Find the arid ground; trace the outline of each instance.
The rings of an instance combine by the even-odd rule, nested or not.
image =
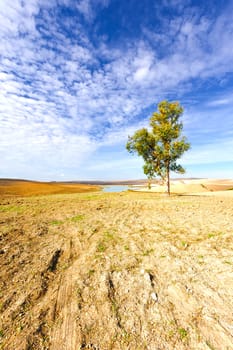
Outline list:
[[[229,183],[225,191],[216,192],[216,187],[204,192],[198,191],[189,196],[190,189],[169,197],[163,194],[140,192],[103,193],[94,188],[79,188],[84,193],[52,194],[24,189],[11,191],[7,184],[1,186],[0,209],[0,306],[1,310],[0,331],[0,349],[9,350],[73,350],[84,349],[107,350],[111,349],[154,350],[233,350],[233,190],[233,183]]]
[[[228,190],[233,190],[233,180],[225,179],[226,180],[212,179],[186,179],[182,180],[179,179],[175,180],[171,180],[171,192],[174,194],[186,194],[197,195],[222,195],[222,194],[231,196],[233,194]],[[162,185],[158,183],[156,184],[152,184],[149,192],[164,193],[167,189],[166,185]],[[134,185],[134,190],[144,191],[148,191],[148,187],[147,183],[142,185]]]

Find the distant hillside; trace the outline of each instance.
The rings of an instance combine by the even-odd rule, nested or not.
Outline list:
[[[90,192],[97,191],[101,189],[99,186],[92,184],[69,183],[47,182],[42,182],[25,180],[5,179],[0,179],[0,196],[32,196],[36,195],[59,194],[66,194],[73,193]]]

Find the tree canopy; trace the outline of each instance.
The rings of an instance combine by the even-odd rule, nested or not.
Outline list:
[[[143,170],[149,179],[153,179],[156,175],[167,181],[167,191],[170,196],[170,172],[172,171],[181,174],[185,173],[185,169],[179,164],[177,164],[177,160],[190,148],[190,144],[187,140],[186,137],[181,135],[183,127],[183,125],[180,118],[183,113],[183,107],[177,102],[162,101],[158,105],[158,111],[153,113],[150,119],[150,124],[151,130],[144,128],[136,131],[134,135],[128,137],[128,141],[126,145],[127,150],[131,153],[136,153],[143,158],[144,162]]]

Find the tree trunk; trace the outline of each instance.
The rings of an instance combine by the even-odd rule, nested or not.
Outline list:
[[[148,178],[148,188],[150,191],[151,187],[151,180],[152,179]]]
[[[170,172],[169,165],[168,163],[167,170],[167,192],[170,197]]]

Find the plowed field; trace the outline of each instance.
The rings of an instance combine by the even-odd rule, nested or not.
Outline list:
[[[112,194],[95,192],[91,193],[46,195],[30,197],[2,196],[0,210],[0,302],[1,312],[0,339],[1,349],[10,350],[48,349],[57,350],[97,349],[101,350],[122,349],[207,350],[211,349],[222,350],[233,349],[233,196],[227,196],[167,196],[150,193],[133,193],[129,192]]]

